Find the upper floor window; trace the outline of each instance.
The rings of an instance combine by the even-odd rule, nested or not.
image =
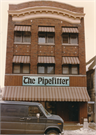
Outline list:
[[[26,32],[22,31],[23,32],[19,31],[17,31],[13,34],[15,34],[14,37],[15,35],[14,40],[14,42],[23,43],[31,43],[31,33],[30,32]]]
[[[38,30],[39,34],[38,32],[38,43],[47,44],[45,43],[49,44],[47,43],[51,44],[50,43],[54,44],[54,37],[55,35],[54,31],[55,33],[55,28],[53,27],[39,27]]]
[[[76,33],[71,34],[67,33],[63,33],[62,38],[63,44],[78,44],[78,34]]]
[[[65,66],[65,63],[62,67],[62,73],[65,74],[73,74],[74,75],[79,74],[79,67],[77,63],[77,65],[67,64]]]
[[[31,27],[29,26],[15,26],[14,31],[14,42],[17,43],[31,43]]]
[[[19,64],[15,63],[13,65],[13,73],[18,74],[22,73],[21,74],[23,73],[24,74],[29,74],[30,72],[30,64],[18,63]]]
[[[54,43],[54,33],[41,32],[43,33],[39,33],[38,38],[38,43]]]
[[[55,72],[55,65],[53,64],[38,64],[38,74],[54,74]]]
[[[74,45],[78,44],[78,32],[79,34],[78,28],[74,28],[72,27],[73,28],[69,27],[62,27],[62,43],[65,44],[74,44]]]

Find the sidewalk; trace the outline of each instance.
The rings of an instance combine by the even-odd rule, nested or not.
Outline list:
[[[96,123],[88,123],[88,128],[86,129],[83,128],[83,124],[75,123],[65,123],[64,126],[64,135],[96,135]]]

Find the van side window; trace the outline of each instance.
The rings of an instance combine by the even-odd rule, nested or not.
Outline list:
[[[39,113],[40,113],[40,116],[43,116],[43,114],[39,109],[38,107],[34,106],[29,106],[28,111],[28,115],[31,116],[35,116],[36,118],[36,114]]]
[[[26,116],[27,114],[26,109],[27,111],[27,106],[23,106],[13,105],[2,105],[2,111],[1,109],[2,116],[13,116],[11,117],[16,116],[14,117]]]

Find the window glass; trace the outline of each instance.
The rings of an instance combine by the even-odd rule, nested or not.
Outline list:
[[[54,66],[48,66],[47,69],[47,73],[50,74],[54,74]]]
[[[45,33],[39,33],[38,42],[41,43],[45,43],[46,42],[46,38]]]
[[[4,104],[6,105],[2,105],[1,114],[3,116],[18,116],[18,117],[22,116],[26,116],[27,114],[26,109],[27,111],[27,107],[22,105],[17,105],[13,106],[15,105],[10,105]]]
[[[22,42],[22,32],[18,31],[16,31],[15,34],[14,42]]]
[[[63,74],[69,74],[69,66],[65,65],[67,66],[63,66]]]
[[[14,73],[20,73],[20,64],[14,64],[13,74]]]
[[[78,74],[78,66],[76,65],[72,65],[71,72],[73,74]]]
[[[43,66],[38,66],[38,73],[45,73],[45,67]]]
[[[54,37],[52,36],[48,36],[47,42],[50,43],[54,43]]]
[[[63,34],[63,43],[69,43],[69,34]]]
[[[23,73],[29,73],[29,64],[23,64]]]
[[[23,32],[23,42],[31,42],[31,33],[29,32]]]
[[[77,44],[78,43],[77,40],[77,34],[70,34],[70,43],[73,44]]]
[[[28,115],[32,117],[32,116],[36,117],[36,114],[39,113],[40,113],[40,116],[43,116],[43,114],[39,109],[38,107],[34,106],[29,106],[28,113]]]
[[[54,43],[54,33],[47,33],[47,43]]]

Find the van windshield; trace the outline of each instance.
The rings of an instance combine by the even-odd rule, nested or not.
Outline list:
[[[41,105],[40,106],[40,107],[45,113],[48,117],[52,115]]]

